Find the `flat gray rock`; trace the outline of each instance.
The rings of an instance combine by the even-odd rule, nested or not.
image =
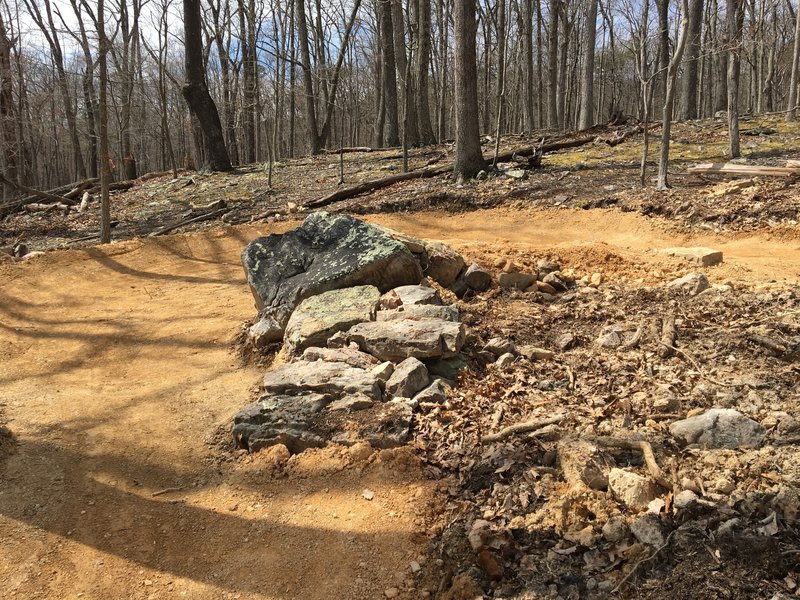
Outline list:
[[[376,358],[353,347],[332,348],[310,347],[303,352],[302,359],[310,362],[319,361],[344,363],[360,369],[369,370],[380,363]]]
[[[657,253],[678,257],[698,265],[706,267],[716,265],[723,262],[723,252],[705,247],[673,247],[660,250]]]
[[[326,441],[309,430],[314,418],[329,404],[329,397],[320,394],[308,393],[295,396],[265,394],[257,401],[250,404],[238,412],[234,418],[233,436],[238,446],[254,452],[266,447],[283,443],[293,454],[312,447],[322,447]]]
[[[705,275],[701,273],[690,273],[669,283],[666,287],[673,289],[677,289],[687,293],[692,296],[696,295],[710,287],[710,283]]]
[[[419,404],[430,403],[440,404],[446,401],[448,392],[451,388],[444,380],[437,378],[413,397],[413,400]]]
[[[418,283],[422,277],[420,264],[405,245],[378,228],[349,216],[317,212],[308,216],[301,227],[286,233],[257,238],[248,244],[241,256],[247,279],[256,301],[256,306],[263,315],[272,315],[280,326],[285,326],[287,317],[302,300],[326,291],[361,285],[373,285],[383,292],[398,286]]]
[[[356,342],[362,350],[381,360],[397,362],[412,357],[420,359],[450,357],[456,355],[465,342],[465,330],[463,325],[455,322],[432,319],[421,319],[417,320],[405,319],[394,321],[382,321],[357,324],[348,331],[347,335],[349,339]]]
[[[458,308],[451,305],[404,305],[398,308],[390,310],[381,310],[376,313],[376,321],[387,321],[407,319],[436,319],[457,322],[460,316]]]
[[[394,293],[400,298],[403,306],[416,305],[439,305],[442,303],[441,298],[436,290],[430,287],[419,285],[408,285],[397,287],[393,289]]]
[[[672,423],[669,428],[671,435],[686,445],[696,444],[702,447],[713,448],[736,448],[744,446],[758,447],[762,444],[766,431],[762,425],[739,412],[733,409],[714,408],[705,413]]]
[[[429,375],[426,366],[421,361],[416,358],[411,357],[404,360],[397,365],[393,373],[387,381],[385,387],[386,392],[395,397],[400,397],[411,398],[429,384]]]
[[[374,320],[381,294],[375,286],[355,286],[321,293],[303,300],[294,311],[288,321],[284,337],[284,346],[289,354],[297,354],[312,346],[325,346],[329,338],[335,333],[346,330],[357,323]]]
[[[343,396],[360,394],[379,401],[383,398],[377,377],[369,372],[343,363],[319,361],[311,362],[299,361],[289,364],[281,365],[267,372],[264,377],[262,387],[265,393],[276,395],[298,395],[310,393],[322,394],[337,399]]]

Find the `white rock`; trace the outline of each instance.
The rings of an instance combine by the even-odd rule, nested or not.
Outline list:
[[[650,502],[656,498],[657,494],[657,488],[655,483],[651,479],[623,469],[613,468],[609,473],[608,477],[609,489],[627,506],[635,509],[646,510]]]

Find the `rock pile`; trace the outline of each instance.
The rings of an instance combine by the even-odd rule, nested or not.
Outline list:
[[[264,374],[260,397],[235,415],[233,433],[238,446],[254,451],[280,443],[294,453],[332,441],[347,444],[365,441],[381,449],[405,443],[409,439],[414,412],[443,403],[465,361],[458,355],[466,338],[457,307],[445,305],[436,289],[424,283],[423,274],[444,287],[462,281],[467,268],[463,258],[450,248],[382,230],[348,216],[314,213],[299,229],[280,236],[274,235],[252,241],[241,255],[261,318],[250,330],[250,340],[256,347],[282,338],[282,354],[286,362]],[[478,277],[477,287],[485,283]]]

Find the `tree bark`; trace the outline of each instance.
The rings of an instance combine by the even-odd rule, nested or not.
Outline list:
[[[379,8],[383,61],[382,68],[383,74],[383,92],[385,116],[385,142],[390,147],[400,146],[396,64],[393,26],[390,0],[378,0]]]
[[[415,57],[416,87],[416,104],[419,136],[421,144],[433,144],[437,140],[432,127],[429,100],[430,93],[429,76],[429,68],[431,57],[431,0],[417,0],[418,4],[417,16],[418,26],[418,41],[417,46],[418,50]]]
[[[200,0],[184,0],[185,62],[186,81],[182,89],[182,93],[191,112],[197,120],[203,133],[204,168],[211,171],[231,171],[232,167],[225,144],[222,128],[216,105],[211,97],[207,86],[203,55],[202,32]]]
[[[727,0],[727,23],[730,51],[728,60],[727,83],[728,92],[727,99],[727,110],[729,134],[729,157],[734,158],[740,157],[739,108],[740,59],[744,13],[742,0]]]
[[[561,0],[550,0],[550,18],[548,38],[548,125],[551,129],[555,129],[559,128],[560,116],[558,112],[557,96],[558,72],[559,24],[559,19]]]
[[[788,94],[786,121],[793,122],[797,120],[798,87],[800,84],[800,9],[796,10],[795,25],[795,35],[792,58],[790,80]]]
[[[486,166],[481,150],[478,113],[476,45],[476,27],[475,0],[454,0],[455,44],[455,80],[456,146],[454,172],[456,179],[471,179]]]
[[[689,7],[689,38],[687,42],[687,55],[684,67],[684,74],[682,80],[682,94],[683,118],[688,119],[698,119],[698,73],[700,50],[701,45],[704,4],[703,0],[691,0]]]
[[[681,62],[687,41],[689,25],[688,18],[688,0],[681,0],[681,18],[680,29],[674,53],[668,63],[667,72],[664,105],[662,119],[662,131],[658,177],[658,189],[664,190],[668,188],[668,168],[670,144],[671,123],[674,109],[675,87],[678,68]],[[668,0],[662,0],[665,4]]]
[[[594,126],[594,71],[596,36],[596,25],[598,0],[588,0],[584,38],[584,59],[581,83],[580,115],[578,125],[578,130],[584,130]]]

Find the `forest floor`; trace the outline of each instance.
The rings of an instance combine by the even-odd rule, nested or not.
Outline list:
[[[0,239],[23,239],[30,250],[63,249],[0,266],[0,427],[0,490],[0,591],[5,598],[337,598],[424,597],[449,588],[452,576],[475,562],[465,535],[475,517],[489,520],[500,543],[492,547],[494,566],[484,558],[447,598],[469,598],[474,583],[497,597],[767,598],[796,592],[800,573],[798,404],[800,321],[800,186],[796,179],[759,179],[736,191],[723,180],[681,174],[690,163],[723,160],[724,128],[707,123],[677,126],[671,192],[644,190],[637,185],[640,137],[610,149],[600,143],[545,156],[542,168],[523,180],[500,176],[460,186],[443,177],[410,181],[329,207],[423,238],[440,240],[489,267],[509,259],[525,270],[547,257],[579,275],[603,274],[597,293],[567,294],[546,305],[526,293],[492,291],[458,303],[471,332],[467,348],[475,367],[445,407],[419,417],[413,444],[395,451],[329,447],[288,458],[274,451],[248,455],[226,444],[232,414],[249,400],[263,370],[240,362],[230,344],[254,310],[238,256],[250,238],[295,227],[304,203],[337,189],[338,155],[300,159],[277,165],[271,191],[260,167],[229,175],[188,174],[150,179],[113,198],[117,243],[103,247],[83,239],[96,230],[96,213],[13,215],[0,223]],[[570,483],[556,466],[557,440],[520,437],[481,447],[479,437],[516,422],[568,412],[556,435],[562,440],[632,431],[653,443],[663,467],[676,481],[693,480],[704,503],[669,520],[677,533],[658,556],[636,543],[603,539],[599,532],[607,518],[628,512],[610,493],[571,494]],[[765,447],[725,451],[681,450],[671,440],[666,427],[688,410],[734,406],[768,427]],[[679,355],[660,359],[656,342],[646,337],[638,349],[609,351],[593,343],[608,327],[630,332],[668,313],[677,315]],[[665,284],[697,267],[655,252],[672,246],[708,246],[724,252],[724,264],[703,270],[713,289],[694,297],[675,295]],[[753,123],[777,132],[742,142],[750,164],[782,164],[796,157],[800,132],[775,119]],[[555,351],[551,360],[497,369],[480,362],[483,343],[496,335]],[[183,218],[192,203],[205,204],[221,198],[231,207],[227,224],[201,222],[182,233],[155,238],[138,237]],[[345,154],[345,185],[398,172],[396,152]],[[784,353],[758,345],[747,336],[755,330],[783,342]],[[717,529],[735,517],[742,532],[734,543],[724,542]],[[613,451],[602,460],[640,468],[641,456]],[[452,149],[415,150],[417,168]],[[669,514],[673,495],[664,493],[662,512]]]

